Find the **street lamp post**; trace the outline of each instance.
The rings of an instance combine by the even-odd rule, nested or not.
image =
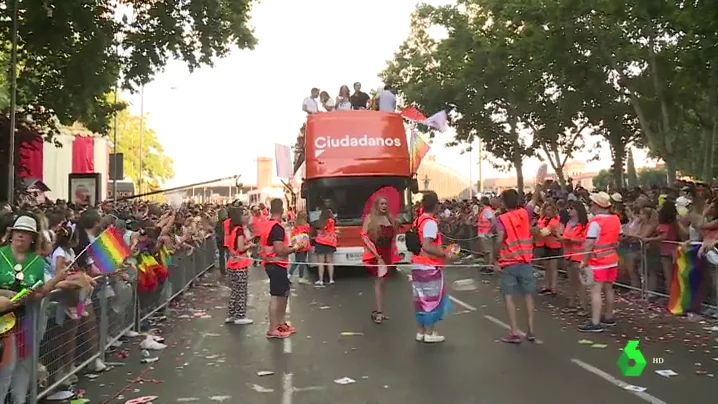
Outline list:
[[[138,193],[142,195],[143,189],[143,148],[144,126],[144,83],[141,87],[140,114],[139,142],[139,166]]]
[[[11,63],[10,74],[11,78],[10,111],[9,136],[8,155],[8,175],[7,179],[8,203],[12,206],[14,200],[15,170],[15,164],[14,160],[15,154],[15,147],[17,103],[17,70],[18,36],[18,18],[19,0],[13,0],[11,40]]]

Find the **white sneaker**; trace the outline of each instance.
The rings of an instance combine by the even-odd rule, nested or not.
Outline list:
[[[238,319],[231,317],[227,317],[225,320],[225,322],[226,324],[233,323]]]
[[[334,285],[335,283],[335,281],[334,280],[330,280],[329,283],[329,285]]]
[[[317,281],[313,284],[318,287],[322,287],[324,286],[324,282],[320,280]]]
[[[306,285],[310,285],[311,283],[311,281],[305,278],[299,278],[298,283],[301,284]]]
[[[74,320],[78,320],[80,317],[78,311],[76,307],[67,307],[65,310],[66,315],[71,319]]]
[[[123,335],[130,338],[133,338],[139,336],[139,333],[135,331],[131,330],[129,330]]]
[[[423,341],[424,341],[425,335],[426,334],[421,333],[417,333],[415,339],[420,342]]]
[[[253,323],[253,320],[245,317],[246,318],[239,318],[233,321],[235,322],[232,322],[236,325],[248,325]]]
[[[89,367],[91,371],[98,373],[103,371],[107,369],[107,365],[105,365],[103,361],[99,358],[96,358],[90,365]]]
[[[423,342],[428,343],[438,343],[443,342],[445,341],[445,337],[440,335],[435,332],[434,332],[430,334],[425,334],[424,337]]]
[[[152,350],[160,350],[164,349],[168,346],[167,345],[160,343],[156,341],[152,338],[148,336],[147,338],[140,343],[140,347],[141,349]]]

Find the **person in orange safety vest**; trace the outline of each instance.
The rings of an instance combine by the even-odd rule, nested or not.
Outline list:
[[[583,246],[585,242],[588,219],[586,208],[582,202],[575,200],[570,200],[568,203],[568,212],[569,220],[563,227],[560,238],[563,246],[563,255],[567,264],[567,273],[569,282],[568,301],[568,306],[561,311],[566,314],[575,313],[583,318],[587,315],[588,301],[585,287],[581,283],[579,265],[583,258]],[[578,305],[576,301],[578,295]]]
[[[480,199],[481,207],[477,217],[477,236],[478,251],[483,253],[486,262],[494,262],[495,252],[496,215],[488,197],[485,196]],[[486,274],[494,273],[491,267],[481,267],[480,272]]]
[[[232,207],[228,209],[230,225],[228,233],[226,233],[226,240],[228,240],[228,256],[226,265],[228,274],[230,291],[228,306],[228,315],[224,323],[230,324],[245,325],[252,324],[253,320],[247,318],[248,282],[248,274],[247,269],[251,266],[252,262],[248,252],[250,248],[254,247],[251,241],[247,227],[250,217],[249,211],[242,207]]]
[[[557,207],[551,202],[546,202],[542,208],[542,215],[538,218],[534,232],[535,246],[539,249],[542,260],[541,262],[545,269],[546,281],[546,285],[539,291],[539,295],[546,295],[557,296],[558,264],[561,253],[561,242],[557,239],[560,234],[560,220]]]
[[[522,334],[517,325],[516,310],[514,296],[521,296],[525,302],[528,324],[528,328],[524,338],[533,343],[536,339],[534,332],[534,302],[533,295],[536,291],[536,282],[532,265],[533,255],[533,243],[529,218],[531,214],[526,210],[534,208],[530,205],[524,208],[521,204],[521,197],[515,189],[504,190],[501,196],[504,212],[498,216],[497,229],[498,256],[496,263],[497,270],[501,271],[501,292],[504,298],[510,327],[509,333],[501,338],[501,342],[518,344],[522,342]]]
[[[270,200],[270,219],[262,226],[259,243],[259,254],[269,280],[270,297],[269,306],[269,328],[266,334],[267,338],[286,338],[297,332],[295,328],[286,322],[286,311],[291,285],[288,275],[288,256],[302,250],[306,246],[290,246],[288,233],[282,225],[283,201],[279,198]]]
[[[590,285],[591,309],[591,319],[578,327],[578,331],[596,333],[604,331],[607,326],[612,326],[616,324],[614,313],[614,295],[613,284],[616,280],[618,275],[618,243],[621,231],[621,224],[618,216],[610,213],[611,200],[609,195],[604,192],[598,192],[590,195],[592,217],[588,224],[584,249],[585,254],[582,259],[580,266],[584,283]],[[602,315],[603,301],[605,295],[605,315]]]
[[[330,209],[325,207],[321,212],[318,223],[315,239],[314,251],[318,261],[318,274],[319,278],[316,282],[316,286],[324,286],[324,278],[325,270],[328,274],[329,284],[334,284],[334,274],[333,255],[336,250],[337,244],[337,239],[334,215]]]
[[[442,248],[442,237],[439,231],[436,216],[439,205],[438,195],[432,191],[425,191],[422,198],[423,214],[416,219],[414,224],[421,244],[421,252],[412,256],[412,286],[414,297],[415,314],[418,325],[416,340],[425,343],[440,343],[446,339],[435,331],[435,325],[442,320],[450,309],[449,297],[445,287],[446,282],[443,270],[447,260],[452,260],[454,256],[453,249]]]

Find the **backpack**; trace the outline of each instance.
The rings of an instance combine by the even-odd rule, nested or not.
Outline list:
[[[422,246],[422,242],[419,237],[419,227],[423,222],[419,224],[419,218],[417,218],[413,225],[405,234],[405,243],[408,251],[409,251],[415,255],[418,255],[421,251]]]

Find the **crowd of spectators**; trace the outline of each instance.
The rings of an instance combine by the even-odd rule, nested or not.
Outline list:
[[[676,251],[679,245],[687,242],[702,243],[701,255],[705,255],[711,265],[718,265],[718,254],[714,254],[718,245],[718,187],[699,182],[679,181],[672,187],[655,186],[643,188],[622,189],[610,193],[611,211],[620,217],[622,228],[619,268],[619,284],[623,286],[629,295],[637,299],[643,296],[642,289],[648,290],[647,298],[650,303],[665,303],[670,292],[670,285],[675,268]],[[491,218],[501,213],[500,199],[493,193],[468,200],[448,200],[443,202],[440,211],[440,227],[447,240],[458,244],[472,257],[485,259],[489,265],[496,250],[495,242],[479,231],[479,218],[483,215]],[[588,208],[590,191],[571,183],[561,186],[551,180],[524,194],[527,210],[534,213],[531,217],[532,226],[537,226],[539,219],[557,215],[562,227],[570,220],[569,210],[581,204],[584,222],[591,217]],[[715,270],[704,271],[701,293],[705,302],[711,305],[716,306]],[[544,258],[536,267],[561,269],[566,265],[559,252],[554,261],[544,253],[543,248],[536,248],[535,256]],[[539,293],[548,295],[557,293],[555,277],[546,272],[546,281]],[[481,272],[492,273],[491,268],[486,267]],[[715,314],[713,309],[706,311]]]
[[[61,381],[61,387],[54,392],[54,396],[66,398],[73,395],[67,391],[78,381],[75,367],[99,351],[99,309],[97,297],[98,289],[103,287],[110,302],[110,327],[116,318],[126,316],[133,306],[132,291],[135,285],[140,292],[149,292],[162,286],[167,274],[165,255],[182,251],[190,254],[214,233],[218,206],[188,203],[178,207],[136,200],[103,203],[96,207],[81,206],[59,201],[15,206],[0,203],[0,234],[4,235],[0,244],[0,251],[17,265],[6,270],[8,277],[0,269],[0,311],[3,316],[14,315],[18,320],[13,329],[3,331],[1,347],[4,353],[14,351],[15,355],[3,355],[0,365],[0,403],[10,396],[14,403],[25,403],[30,382],[30,363],[33,359],[23,335],[29,335],[26,321],[28,303],[40,303],[39,329],[33,334],[41,341],[37,380],[43,387]],[[101,274],[86,248],[109,226],[115,226],[123,235],[125,242],[132,247],[132,255],[114,275],[110,281],[98,283]],[[26,299],[13,303],[9,299],[21,290],[30,287],[41,278],[45,285],[33,291]],[[136,270],[145,257],[152,257],[158,269],[151,273]],[[98,357],[87,366],[90,371],[99,372],[108,368]],[[150,349],[163,349],[164,345],[152,339],[146,346]],[[27,264],[29,257],[38,258]]]

